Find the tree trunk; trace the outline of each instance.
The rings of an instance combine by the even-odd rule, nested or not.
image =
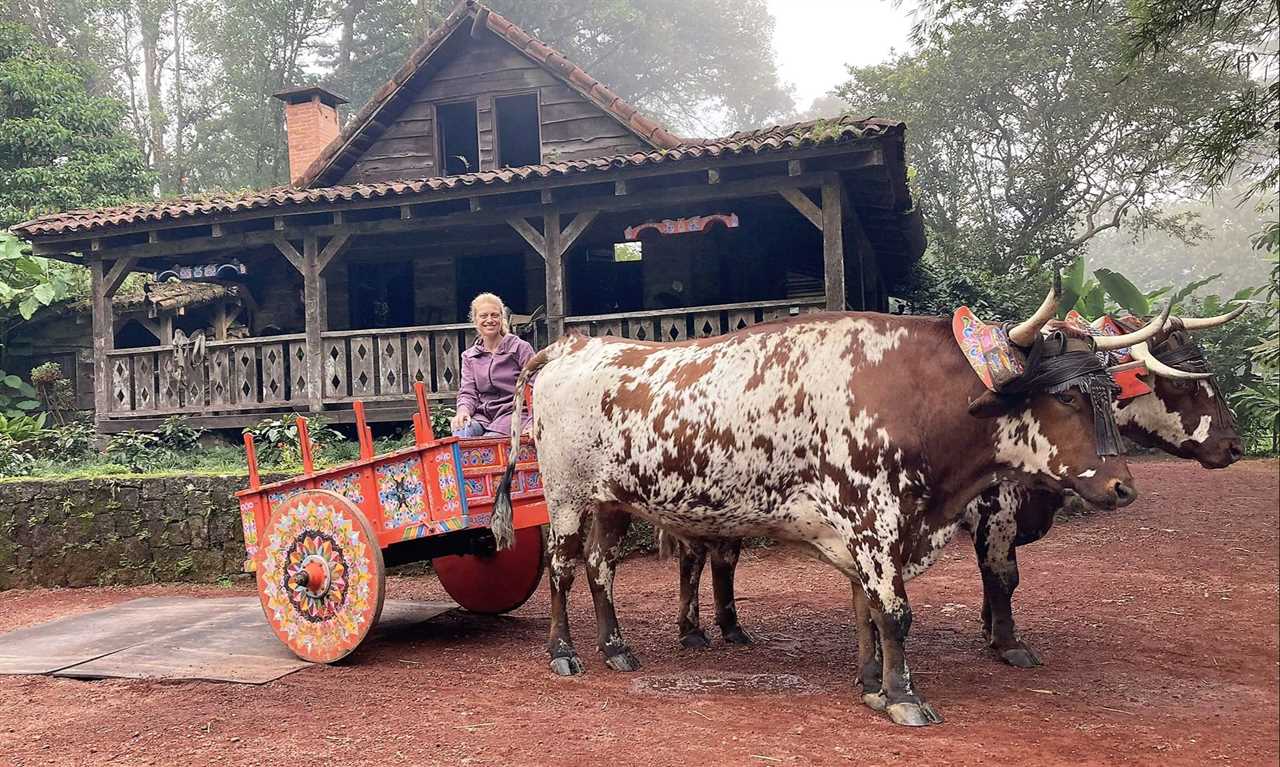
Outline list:
[[[144,0],[137,6],[141,34],[144,70],[144,85],[146,90],[149,127],[149,150],[152,169],[160,180],[162,194],[172,190],[165,173],[167,159],[165,145],[165,135],[168,121],[164,108],[162,92],[162,73],[164,59],[168,56],[160,50],[160,22],[163,14],[158,5]]]

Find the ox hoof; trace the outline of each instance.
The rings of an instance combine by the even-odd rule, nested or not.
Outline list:
[[[863,693],[862,700],[868,707],[877,712],[885,712],[887,705],[887,699],[882,691],[873,693]]]
[[[583,673],[584,669],[583,665],[579,657],[575,655],[573,656],[561,657],[553,658],[550,663],[551,669],[557,676],[573,676]]]
[[[1033,650],[1025,645],[1021,645],[1005,650],[999,652],[1001,659],[1009,665],[1021,668],[1032,668],[1041,666],[1042,662]]]
[[[680,644],[685,649],[707,649],[710,645],[710,641],[703,630],[697,629],[685,634],[680,637]]]
[[[722,629],[722,637],[726,643],[741,645],[751,645],[753,641],[750,636],[740,625],[736,625],[727,629]]]
[[[888,705],[886,711],[891,720],[897,724],[907,726],[924,726],[943,723],[943,718],[929,703],[913,703],[905,702]]]
[[[640,667],[640,663],[637,657],[631,651],[623,651],[606,657],[606,663],[609,668],[615,671],[624,672],[630,672],[637,671]]]

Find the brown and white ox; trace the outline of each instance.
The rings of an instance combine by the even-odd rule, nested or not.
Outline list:
[[[1142,446],[1160,449],[1176,457],[1195,460],[1208,469],[1225,468],[1241,458],[1243,451],[1234,416],[1213,380],[1209,366],[1188,331],[1213,327],[1227,323],[1245,311],[1243,306],[1232,313],[1212,318],[1172,318],[1156,337],[1133,348],[1135,360],[1143,363],[1149,373],[1143,377],[1151,393],[1115,401],[1116,420],[1122,435]],[[1063,495],[1051,491],[1008,484],[983,494],[967,507],[962,524],[972,535],[983,583],[983,632],[991,648],[1006,662],[1017,667],[1034,667],[1042,663],[1036,653],[1017,636],[1012,610],[1012,596],[1019,583],[1016,547],[1039,540],[1051,529],[1056,512],[1065,505]],[[1140,323],[1132,317],[1118,320],[1130,330]]]
[[[928,546],[932,531],[958,520],[972,498],[1004,481],[1076,492],[1096,505],[1115,508],[1135,500],[1131,476],[1122,457],[1099,455],[1092,404],[1078,388],[997,396],[984,387],[957,346],[948,320],[860,313],[812,315],[719,337],[671,344],[569,336],[531,358],[516,386],[537,374],[533,428],[550,516],[551,664],[554,673],[571,676],[584,670],[570,638],[566,607],[576,561],[584,556],[597,617],[597,646],[613,670],[632,671],[640,665],[620,632],[613,601],[613,580],[625,531],[633,514],[686,538],[738,538],[760,534],[800,545],[850,578],[859,613],[874,621],[882,654],[883,693],[866,702],[904,725],[942,721],[913,685],[903,649],[912,619],[905,587],[912,550]],[[512,544],[510,493],[511,464],[497,493],[492,528],[500,549]],[[1009,330],[1010,341],[1031,346],[1057,304],[1052,294],[1035,317]],[[872,652],[870,639],[860,636],[864,654]]]
[[[1233,415],[1212,378],[1211,368],[1188,331],[1224,325],[1244,312],[1242,307],[1228,314],[1209,318],[1171,318],[1156,336],[1133,347],[1134,359],[1146,368],[1145,381],[1150,393],[1116,400],[1113,406],[1121,434],[1133,442],[1197,462],[1209,469],[1226,468],[1244,454]],[[1019,581],[1016,547],[1038,540],[1048,532],[1065,499],[1062,493],[1010,482],[983,492],[967,506],[959,524],[950,523],[930,537],[939,548],[919,551],[906,568],[915,575],[928,566],[960,525],[971,533],[984,586],[983,632],[990,646],[1003,661],[1018,667],[1040,666],[1039,656],[1016,635],[1011,599]],[[710,645],[700,625],[698,598],[700,577],[707,557],[711,559],[716,622],[726,643],[748,644],[751,638],[739,623],[734,596],[734,573],[740,549],[740,540],[676,540],[664,534],[664,545],[676,545],[680,560],[680,601],[678,628],[681,645],[691,649]],[[864,689],[871,694],[879,689],[879,671],[874,661],[864,671]],[[1142,322],[1129,316],[1116,321],[1127,330],[1137,331]]]

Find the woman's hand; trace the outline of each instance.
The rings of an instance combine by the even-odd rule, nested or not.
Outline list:
[[[463,409],[464,410],[459,410],[451,420],[451,429],[454,431],[458,431],[466,427],[472,420],[471,415],[467,410]]]

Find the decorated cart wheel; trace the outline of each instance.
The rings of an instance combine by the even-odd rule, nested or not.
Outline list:
[[[515,545],[509,549],[486,555],[455,555],[433,558],[432,566],[446,592],[462,607],[474,613],[493,615],[504,613],[518,608],[532,596],[542,578],[545,547],[541,527],[526,527],[516,531]]]
[[[385,570],[382,554],[374,531],[361,512],[343,497],[325,490],[305,490],[292,497],[272,516],[263,536],[257,563],[257,578],[260,600],[272,630],[298,657],[311,662],[330,663],[345,657],[361,643],[380,617],[385,591]]]

